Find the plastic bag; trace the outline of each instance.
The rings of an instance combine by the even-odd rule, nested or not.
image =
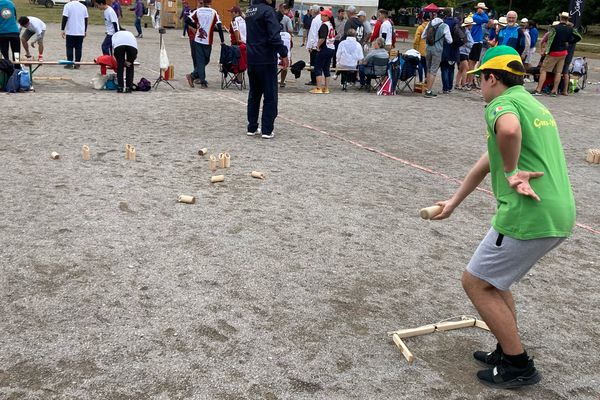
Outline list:
[[[160,51],[160,56],[159,65],[160,69],[168,69],[170,64],[167,54],[166,49],[163,42]]]
[[[101,74],[97,74],[96,77],[93,78],[91,82],[95,90],[102,90],[106,84],[107,78],[106,76]]]

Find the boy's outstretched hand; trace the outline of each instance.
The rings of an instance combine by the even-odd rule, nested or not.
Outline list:
[[[451,200],[447,200],[445,201],[441,201],[436,203],[436,205],[438,205],[442,207],[442,209],[441,213],[430,219],[435,220],[440,220],[448,218],[452,213],[456,207],[452,202]]]
[[[520,171],[514,175],[507,178],[509,185],[514,189],[521,195],[528,196],[539,202],[541,200],[531,187],[529,183],[530,180],[536,178],[543,176],[545,174],[542,172],[536,172]]]

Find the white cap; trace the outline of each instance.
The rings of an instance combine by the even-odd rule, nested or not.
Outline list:
[[[366,18],[366,14],[365,11],[363,11],[361,10],[358,14],[358,16],[365,16]]]
[[[315,4],[316,5],[312,5],[311,8],[311,10],[316,11],[320,11],[320,6]]]
[[[528,19],[526,18],[522,18],[520,22],[524,24],[528,23]]]

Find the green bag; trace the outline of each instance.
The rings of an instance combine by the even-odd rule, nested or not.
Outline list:
[[[4,91],[6,86],[7,80],[8,82],[9,77],[4,71],[0,71],[0,90]]]

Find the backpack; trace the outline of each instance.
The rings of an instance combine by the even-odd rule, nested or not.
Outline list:
[[[142,77],[136,86],[136,90],[139,91],[150,91],[152,86],[150,82],[145,78]]]
[[[436,25],[435,26],[431,24],[428,27],[426,35],[426,44],[430,46],[434,46],[441,38],[437,40],[435,39],[436,37],[437,32],[438,28],[443,24],[441,23],[440,23]]]
[[[451,34],[453,41],[452,45],[455,47],[460,47],[466,44],[467,42],[467,38],[466,34],[464,30],[460,25],[459,23],[456,23],[453,28]]]
[[[15,93],[19,92],[21,88],[20,85],[20,75],[19,77],[21,70],[16,69],[13,73],[8,80],[6,84],[5,90],[10,93]]]
[[[20,86],[20,90],[23,91],[29,91],[31,88],[31,81],[29,71],[23,70],[21,70],[19,74]]]

